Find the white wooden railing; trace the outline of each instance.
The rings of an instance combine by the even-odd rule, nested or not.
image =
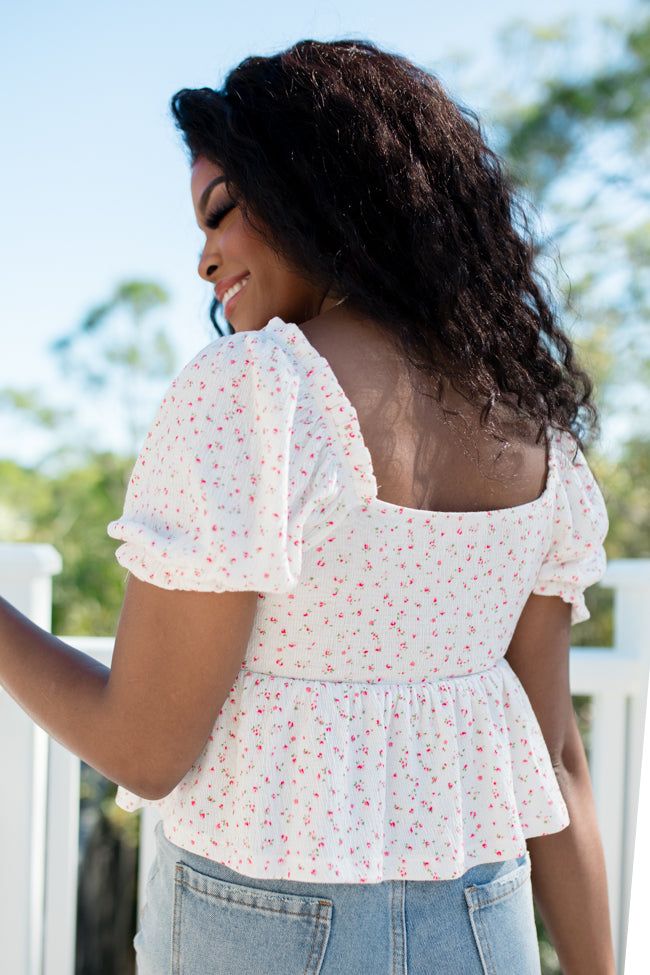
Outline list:
[[[650,871],[650,843],[643,835],[643,824],[650,822],[650,722],[645,721],[650,663],[650,559],[628,560],[611,560],[601,586],[613,589],[613,648],[579,647],[570,652],[570,681],[572,694],[592,697],[590,771],[607,866],[610,907],[619,975],[637,975],[647,971],[646,914],[641,898],[644,882]],[[0,836],[3,848],[0,881],[0,971],[17,975],[74,975],[78,866],[80,761],[37,726],[0,686],[0,757],[2,762],[0,816]],[[51,545],[0,544],[0,594],[45,630],[51,630],[52,576],[62,571],[61,557]],[[154,855],[153,830],[158,817],[157,809],[147,808],[133,815],[142,816],[138,879],[139,911],[142,906],[146,877]],[[110,667],[114,643],[113,638],[59,637]],[[641,826],[635,852],[637,809]]]

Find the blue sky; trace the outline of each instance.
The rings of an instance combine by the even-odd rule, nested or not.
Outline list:
[[[511,0],[443,2],[365,0],[343,3],[284,2],[273,6],[254,0],[246,4],[141,2],[24,2],[3,6],[0,49],[5,81],[0,92],[3,135],[0,201],[4,230],[0,239],[0,324],[3,354],[0,358],[0,386],[40,389],[49,404],[72,404],[75,387],[66,390],[47,343],[76,326],[90,307],[108,298],[118,283],[135,277],[156,281],[171,291],[172,303],[151,317],[164,327],[178,350],[179,367],[216,336],[207,318],[212,293],[196,272],[201,236],[191,206],[188,165],[167,109],[171,94],[183,87],[219,86],[228,70],[249,54],[270,54],[304,38],[368,38],[439,74],[455,93],[482,112],[480,93],[454,89],[451,58],[462,51],[482,70],[501,71],[495,42],[498,31],[517,17],[542,25],[564,17],[584,19],[585,27],[598,15],[619,14],[635,5],[615,0],[547,0],[539,10]],[[54,437],[0,414],[1,455],[30,465],[52,448]],[[113,424],[106,404],[86,394],[78,404],[81,429],[96,431],[103,447],[123,448],[122,424]],[[149,402],[151,413],[168,382],[161,379]]]

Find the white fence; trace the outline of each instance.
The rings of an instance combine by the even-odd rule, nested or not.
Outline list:
[[[650,660],[650,559],[611,561],[601,585],[614,591],[614,647],[572,648],[570,658],[571,694],[592,696],[590,768],[598,818],[604,845],[618,973],[632,975],[646,971],[645,915],[641,901],[643,881],[650,870],[650,843],[640,835],[635,854],[637,808],[641,825],[650,819],[650,722],[645,722]],[[0,686],[0,749],[3,793],[0,811],[3,868],[0,881],[0,971],[15,975],[74,975],[75,961],[79,825],[80,760],[39,728]],[[0,594],[45,630],[51,630],[52,576],[62,570],[61,556],[49,545],[0,544]],[[154,855],[153,831],[158,811],[149,808],[133,814],[142,816],[138,888],[140,909],[143,903],[145,880]],[[65,641],[110,667],[114,639],[58,635]]]

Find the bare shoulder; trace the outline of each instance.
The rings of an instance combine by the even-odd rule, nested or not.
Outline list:
[[[403,354],[397,349],[395,342],[385,329],[368,319],[347,316],[333,317],[333,311],[307,321],[299,326],[310,343],[327,361],[342,388],[355,407],[363,408],[362,398],[368,397],[371,386],[376,393],[388,383],[395,383],[400,373],[404,372]]]
[[[432,388],[423,391],[421,378],[414,382],[413,373],[395,339],[376,323],[329,312],[299,326],[310,343],[326,359],[338,383],[357,413],[363,439],[371,455],[380,500],[413,508],[432,510],[483,510],[524,504],[540,496],[546,483],[548,460],[545,441],[535,442],[534,426],[529,422],[508,427],[506,448],[480,427],[480,404],[472,404],[449,388],[442,405],[438,403]],[[457,411],[449,418],[448,410]]]
[[[320,353],[329,359],[330,355],[335,359],[344,359],[357,353],[361,358],[370,352],[373,356],[383,355],[388,358],[398,355],[395,343],[387,333],[386,329],[369,319],[355,316],[334,316],[333,311],[304,322],[299,327]]]

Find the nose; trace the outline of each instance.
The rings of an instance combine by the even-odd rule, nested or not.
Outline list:
[[[211,277],[216,271],[219,266],[215,263],[210,263],[210,257],[205,254],[202,250],[199,255],[199,260],[197,270],[198,273],[201,278],[211,284]]]

